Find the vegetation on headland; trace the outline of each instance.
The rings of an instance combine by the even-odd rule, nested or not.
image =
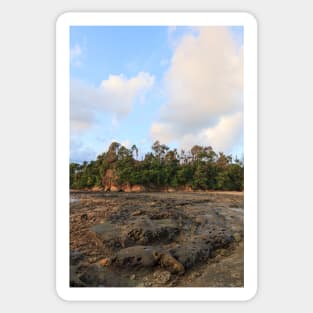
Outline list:
[[[114,172],[116,183],[120,185],[140,185],[150,188],[157,188],[170,187],[174,188],[189,187],[195,190],[227,190],[242,191],[244,187],[244,166],[242,161],[225,154],[221,152],[217,153],[209,146],[194,145],[190,151],[181,150],[180,154],[176,149],[172,150],[167,146],[157,141],[152,145],[152,151],[145,154],[142,160],[138,160],[138,149],[135,144],[129,149],[122,145],[116,142],[111,143],[108,151],[98,155],[96,160],[80,164],[76,163],[70,163],[70,189],[81,189],[104,186],[103,179],[108,170]]]

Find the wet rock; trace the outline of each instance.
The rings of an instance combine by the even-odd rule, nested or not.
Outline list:
[[[116,256],[114,264],[119,266],[128,267],[153,267],[157,262],[160,257],[160,253],[154,248],[150,246],[135,246],[122,249],[116,253]]]
[[[80,264],[78,263],[84,259],[84,257],[83,253],[82,253],[78,251],[70,251],[70,265],[75,265]]]

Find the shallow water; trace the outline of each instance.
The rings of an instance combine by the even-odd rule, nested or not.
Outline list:
[[[79,200],[81,199],[77,198],[70,197],[70,203],[73,203],[81,201]]]

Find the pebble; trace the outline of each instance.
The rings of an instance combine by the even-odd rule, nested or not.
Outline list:
[[[102,258],[104,259],[99,260],[98,264],[104,267],[105,266],[111,265],[109,264],[111,263],[109,258]]]

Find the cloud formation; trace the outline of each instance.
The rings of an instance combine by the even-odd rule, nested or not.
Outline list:
[[[71,47],[70,53],[70,57],[71,59],[79,57],[82,53],[82,51],[80,45],[76,44],[72,49]]]
[[[96,153],[93,149],[93,148],[85,144],[83,141],[76,137],[71,137],[70,142],[70,160],[71,162],[80,163],[84,161],[88,161],[94,159],[96,154]]]
[[[82,61],[81,59],[83,55],[83,52],[81,46],[78,44],[75,45],[75,46],[70,49],[70,59],[71,65],[78,67],[82,65]]]
[[[82,131],[91,127],[96,120],[97,115],[106,112],[112,113],[115,121],[117,124],[117,119],[127,115],[131,110],[135,99],[142,98],[147,91],[154,85],[154,77],[148,73],[144,72],[140,72],[135,76],[128,79],[128,78],[123,75],[110,75],[107,79],[102,81],[98,87],[95,87],[84,82],[76,80],[71,81],[70,99],[71,115],[71,131]]]
[[[158,139],[162,142],[167,143],[174,141],[178,142],[183,148],[190,148],[190,144],[212,145],[214,149],[227,151],[240,140],[242,133],[243,85],[243,50],[238,48],[227,28],[223,27],[204,27],[183,36],[175,48],[169,69],[165,76],[165,89],[168,96],[168,102],[161,108],[159,120],[152,125],[150,132],[153,139]]]

